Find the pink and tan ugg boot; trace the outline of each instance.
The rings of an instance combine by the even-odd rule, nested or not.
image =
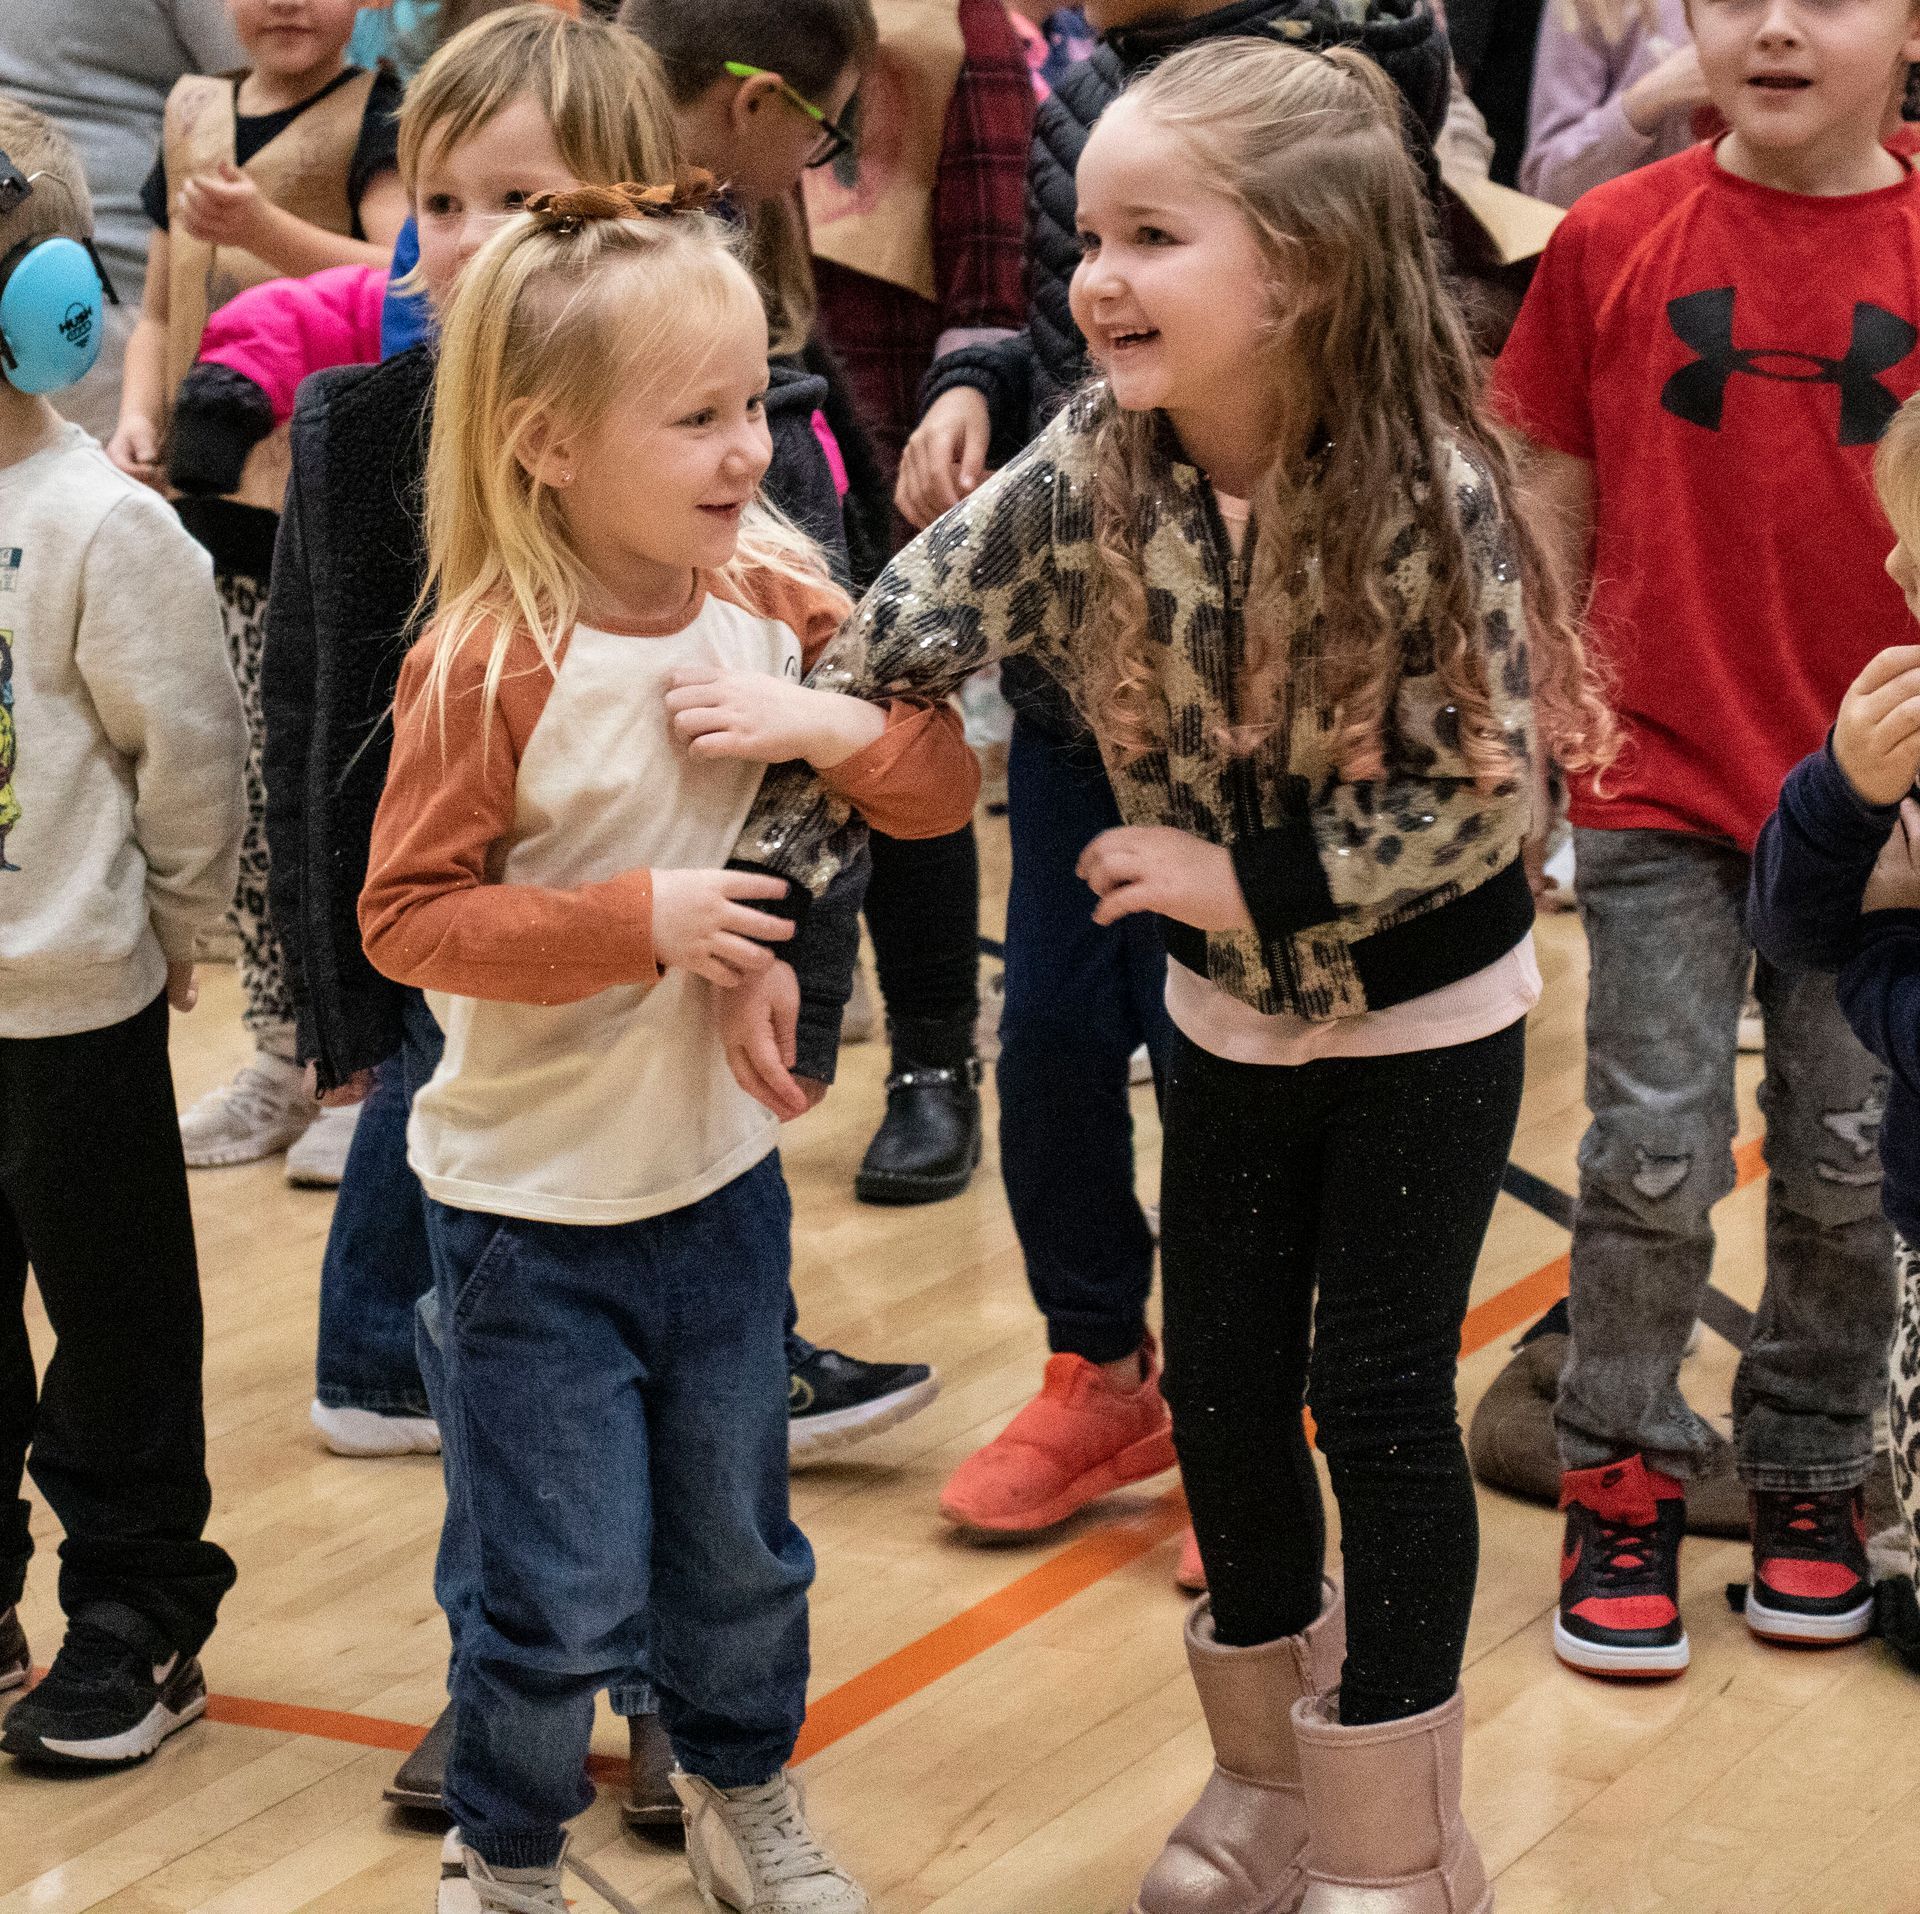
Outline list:
[[[1344,1726],[1338,1720],[1338,1690],[1297,1702],[1292,1715],[1307,1814],[1306,1889],[1298,1914],[1491,1914],[1494,1899],[1481,1856],[1461,1813],[1464,1698],[1457,1688],[1448,1703],[1420,1715],[1378,1724]]]
[[[1302,1862],[1308,1827],[1291,1716],[1297,1704],[1337,1685],[1345,1652],[1344,1613],[1338,1590],[1326,1583],[1321,1616],[1301,1634],[1252,1647],[1227,1647],[1215,1642],[1209,1599],[1194,1604],[1185,1627],[1188,1658],[1215,1752],[1215,1767],[1198,1801],[1176,1827],[1141,1887],[1133,1914],[1293,1914],[1306,1885]]]

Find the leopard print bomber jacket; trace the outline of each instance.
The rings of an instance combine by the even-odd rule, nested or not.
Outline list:
[[[1233,715],[1242,579],[1205,476],[1168,447],[1153,487],[1140,501],[1150,631],[1165,649],[1163,680],[1170,716],[1165,749],[1108,769],[1126,822],[1179,829],[1231,850],[1255,930],[1205,934],[1162,920],[1170,954],[1253,1008],[1328,1021],[1405,1001],[1481,970],[1525,937],[1534,913],[1519,851],[1530,820],[1531,703],[1519,573],[1493,491],[1481,471],[1457,449],[1446,481],[1455,486],[1473,560],[1490,689],[1518,773],[1490,791],[1476,789],[1460,750],[1457,715],[1435,676],[1424,617],[1429,555],[1412,516],[1390,551],[1385,589],[1404,616],[1407,664],[1387,724],[1383,778],[1343,782],[1332,763],[1333,712],[1299,696],[1270,745],[1252,756],[1231,753],[1219,736]],[[809,682],[866,696],[946,697],[983,664],[1024,653],[1046,667],[1085,710],[1085,615],[1098,556],[1092,531],[1093,446],[1104,394],[1098,387],[1076,399],[1026,451],[892,560]],[[799,767],[782,767],[768,777],[738,855],[818,889],[836,867],[848,837],[845,815]],[[1317,567],[1306,564],[1288,585],[1287,624],[1307,641],[1319,616]]]

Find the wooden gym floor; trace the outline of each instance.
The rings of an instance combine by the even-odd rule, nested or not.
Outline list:
[[[1137,1881],[1206,1773],[1208,1748],[1179,1644],[1183,1602],[1171,1581],[1182,1515],[1173,1476],[1112,1499],[1042,1543],[990,1550],[957,1544],[935,1510],[943,1478],[1033,1392],[1044,1354],[991,1152],[970,1193],[937,1208],[884,1211],[854,1204],[850,1176],[881,1103],[882,1047],[852,1048],[828,1104],[788,1132],[785,1161],[796,1199],[796,1278],[809,1334],[864,1355],[935,1360],[945,1388],[928,1412],[842,1461],[795,1477],[795,1512],[816,1545],[813,1707],[801,1753],[816,1823],[888,1914],[1124,1914]],[[286,1187],[277,1162],[194,1176],[209,1331],[207,1394],[216,1535],[237,1557],[241,1575],[205,1657],[215,1708],[139,1770],[74,1780],[31,1775],[0,1761],[0,1913],[421,1914],[431,1906],[438,1836],[385,1810],[379,1794],[402,1750],[439,1709],[446,1637],[429,1584],[442,1495],[437,1460],[346,1461],[322,1454],[308,1431],[317,1273],[331,1198]],[[1684,1566],[1693,1669],[1676,1685],[1615,1688],[1563,1671],[1549,1648],[1558,1526],[1553,1512],[1482,1492],[1483,1563],[1468,1662],[1468,1807],[1507,1914],[1903,1914],[1920,1909],[1920,1686],[1874,1647],[1797,1654],[1753,1642],[1721,1594],[1747,1567],[1737,1545],[1690,1540]],[[1534,1016],[1517,1165],[1566,1191],[1581,1127],[1582,936],[1565,916],[1541,925],[1547,997]],[[1536,1209],[1503,1195],[1477,1281],[1460,1375],[1469,1415],[1519,1331],[1564,1290],[1566,1233]],[[696,1914],[681,1859],[625,1837],[606,1790],[578,1828],[579,1848],[645,1909]],[[222,1080],[244,1057],[233,973],[213,968],[197,1012],[176,1024],[175,1067],[183,1103]],[[1746,1148],[1743,1187],[1722,1206],[1718,1285],[1749,1307],[1757,1299],[1762,1201],[1757,1150]],[[52,1523],[44,1509],[24,1618],[42,1664],[57,1646]],[[1710,1333],[1687,1375],[1702,1410],[1725,1411],[1734,1351]],[[1158,1174],[1152,1099],[1139,1094],[1142,1189]],[[986,825],[990,918],[1003,891],[1004,827]],[[1743,1063],[1743,1141],[1756,1137],[1751,1060]],[[623,1756],[620,1725],[603,1718],[596,1748]]]

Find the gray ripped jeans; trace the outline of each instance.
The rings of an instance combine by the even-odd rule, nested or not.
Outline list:
[[[1726,842],[1662,830],[1577,831],[1577,890],[1591,955],[1587,1035],[1587,1099],[1592,1121],[1582,1143],[1572,1262],[1570,1347],[1555,1414],[1565,1466],[1587,1469],[1638,1451],[1654,1466],[1687,1480],[1709,1468],[1722,1439],[1688,1406],[1677,1384],[1681,1358],[1711,1270],[1711,1206],[1734,1187],[1736,1030],[1752,952],[1744,924],[1749,858]],[[1750,1344],[1736,1375],[1733,1409],[1739,1474],[1751,1488],[1849,1489],[1871,1471],[1874,1409],[1884,1396],[1897,1301],[1891,1235],[1879,1209],[1878,1127],[1884,1103],[1885,1074],[1842,1021],[1831,976],[1759,963],[1755,981],[1765,1023],[1766,1281]]]

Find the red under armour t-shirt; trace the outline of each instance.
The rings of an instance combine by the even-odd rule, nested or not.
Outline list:
[[[1576,784],[1571,817],[1583,827],[1674,829],[1726,838],[1750,850],[1790,768],[1822,740],[1847,686],[1878,649],[1916,640],[1913,622],[1882,565],[1893,541],[1871,488],[1872,448],[1897,407],[1920,383],[1920,176],[1868,193],[1829,199],[1784,193],[1730,175],[1705,144],[1604,185],[1577,202],[1550,242],[1494,378],[1500,409],[1539,444],[1594,462],[1597,494],[1593,642],[1614,671],[1614,698],[1630,742],[1602,797]]]

